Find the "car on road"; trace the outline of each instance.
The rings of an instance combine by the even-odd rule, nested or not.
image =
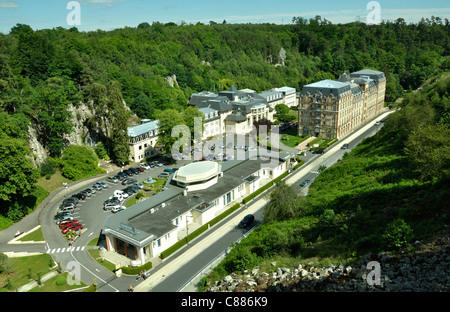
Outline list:
[[[163,172],[157,175],[159,176],[157,177],[162,178],[167,178],[171,175],[167,172]]]
[[[132,178],[128,178],[122,181],[122,185],[130,185],[135,183],[136,181],[137,183],[137,180]]]
[[[83,226],[80,224],[74,224],[74,225],[66,227],[63,230],[62,228],[62,233],[65,234],[70,231],[77,231],[83,229]]]
[[[108,181],[112,183],[116,183],[120,181],[119,180],[117,176],[111,176],[113,177],[108,177],[107,180]]]
[[[324,150],[323,149],[320,149],[313,151],[313,154],[324,154]]]
[[[342,144],[344,145],[340,148],[343,149],[348,149],[349,148],[349,144]]]
[[[250,214],[248,216],[247,214],[239,224],[240,229],[241,228],[245,228],[251,225],[254,221],[254,215]]]
[[[306,187],[310,182],[310,180],[304,180],[300,185],[300,187]]]
[[[378,120],[375,124],[375,126],[380,126],[381,124],[380,120],[379,122]]]

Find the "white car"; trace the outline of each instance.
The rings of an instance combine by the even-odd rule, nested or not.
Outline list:
[[[151,169],[149,165],[145,163],[141,163],[139,166],[144,169],[147,170]]]
[[[126,209],[126,207],[124,206],[119,206],[121,207],[116,207],[111,210],[113,212],[111,213],[116,213]]]
[[[120,197],[124,198],[128,198],[129,195],[121,190],[117,190],[114,192],[114,196],[120,198]]]
[[[111,210],[118,209],[122,206],[118,204],[116,204],[110,203],[112,204],[108,204],[104,205],[103,210],[108,211],[106,210]]]

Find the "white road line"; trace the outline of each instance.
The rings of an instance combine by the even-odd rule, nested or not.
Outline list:
[[[61,249],[62,248],[58,248],[55,253],[59,253]]]

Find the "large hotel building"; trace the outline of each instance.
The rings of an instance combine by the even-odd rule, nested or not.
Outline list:
[[[298,97],[299,105],[299,122],[298,135],[311,135],[317,137],[321,136],[325,139],[339,139],[347,134],[363,123],[370,120],[378,115],[384,107],[385,92],[386,84],[385,73],[367,69],[349,74],[344,74],[339,77],[338,81],[328,80],[321,81],[304,86]]]

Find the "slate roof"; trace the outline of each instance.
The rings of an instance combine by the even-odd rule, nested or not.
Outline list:
[[[150,131],[153,131],[159,128],[159,122],[160,121],[156,120],[154,121],[146,122],[140,125],[127,128],[128,136],[131,137],[137,137]]]

